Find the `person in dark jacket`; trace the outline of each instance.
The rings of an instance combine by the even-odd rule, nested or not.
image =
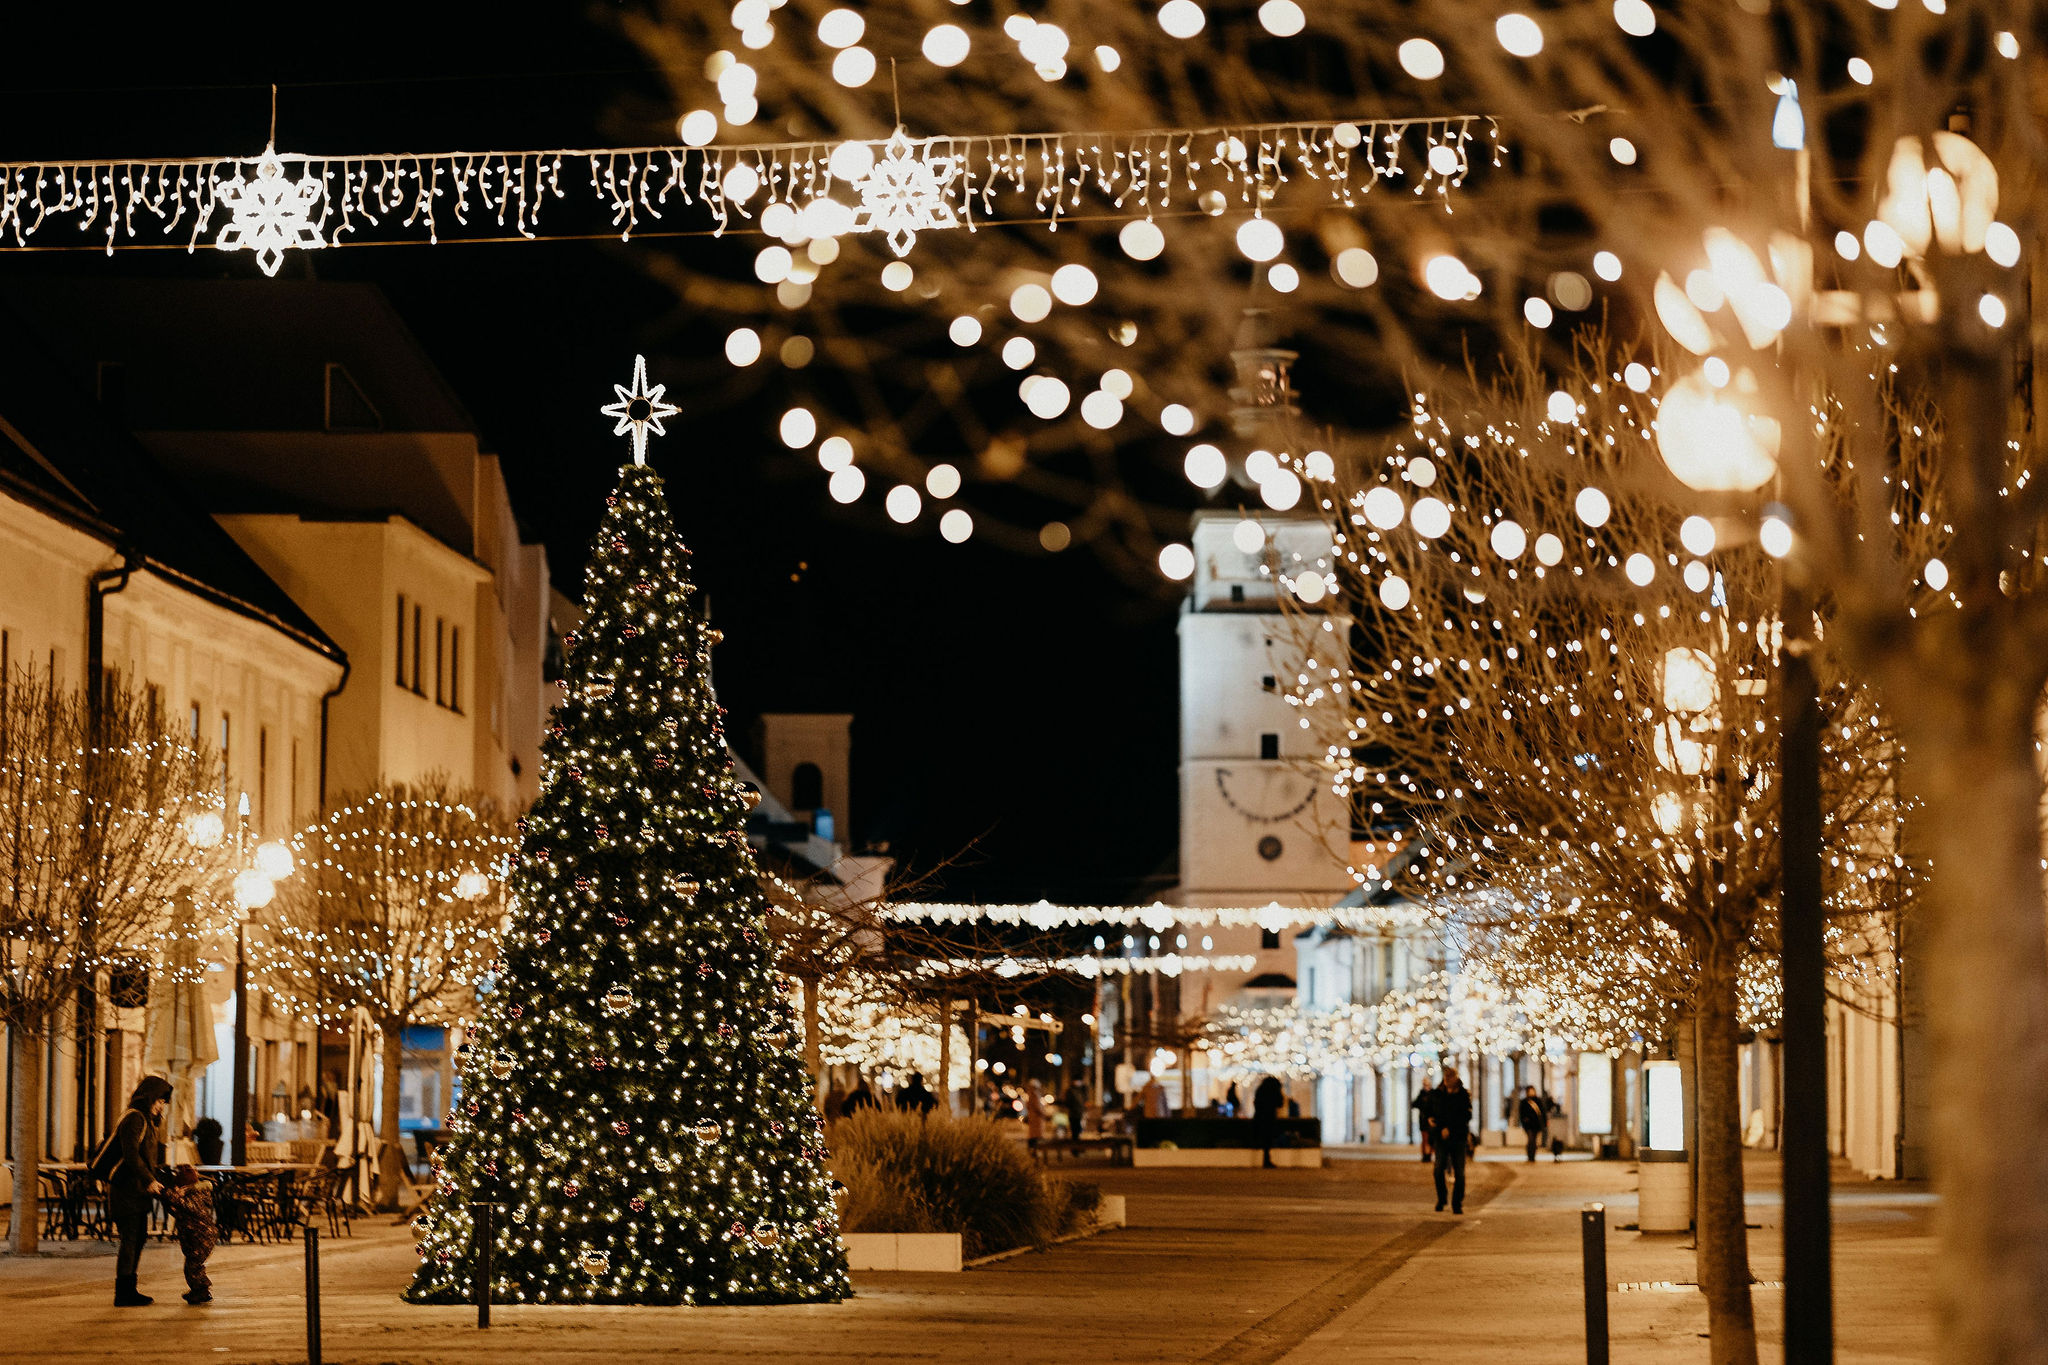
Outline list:
[[[937,1106],[938,1100],[926,1086],[920,1073],[914,1071],[909,1074],[908,1081],[896,1095],[897,1108],[907,1111],[914,1111],[921,1116],[929,1115]]]
[[[146,1241],[148,1218],[152,1200],[163,1190],[156,1173],[160,1162],[161,1120],[173,1087],[162,1077],[145,1076],[139,1083],[102,1154],[112,1162],[107,1181],[109,1188],[109,1214],[117,1233],[119,1245],[116,1267],[116,1306],[149,1306],[154,1300],[138,1292],[137,1281],[140,1256]]]
[[[1525,1092],[1517,1106],[1517,1124],[1524,1131],[1527,1142],[1527,1162],[1534,1163],[1540,1146],[1547,1130],[1548,1118],[1547,1106],[1539,1096],[1535,1086],[1525,1086]]]
[[[1086,1097],[1078,1081],[1069,1084],[1062,1094],[1060,1104],[1068,1119],[1068,1135],[1070,1139],[1078,1139],[1082,1136],[1086,1107]]]
[[[860,1080],[848,1095],[841,1108],[841,1117],[850,1117],[864,1109],[879,1109],[879,1104],[865,1080]]]
[[[1439,1089],[1426,1083],[1411,1102],[1411,1108],[1416,1118],[1416,1130],[1419,1134],[1420,1160],[1426,1163],[1432,1161],[1434,1137],[1434,1108]]]
[[[1461,1214],[1465,1188],[1465,1165],[1472,1146],[1473,1101],[1454,1067],[1445,1066],[1442,1080],[1429,1111],[1434,1150],[1434,1177],[1437,1194],[1437,1211],[1444,1210],[1447,1197],[1453,1214]],[[1447,1195],[1447,1174],[1452,1178]]]
[[[1254,1122],[1259,1144],[1263,1150],[1263,1166],[1269,1168],[1275,1165],[1271,1158],[1271,1151],[1276,1142],[1278,1130],[1278,1116],[1285,1102],[1284,1088],[1277,1078],[1269,1075],[1262,1079],[1255,1091],[1253,1100]]]
[[[201,1166],[216,1166],[221,1165],[225,1147],[224,1129],[218,1119],[205,1116],[194,1126],[192,1135],[196,1146]]]

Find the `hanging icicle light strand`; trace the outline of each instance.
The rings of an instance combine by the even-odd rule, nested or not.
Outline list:
[[[287,251],[358,244],[723,233],[759,229],[771,209],[796,215],[798,240],[860,232],[885,233],[900,256],[921,232],[1010,220],[1016,211],[1054,227],[1076,215],[1149,218],[1214,191],[1250,211],[1293,180],[1321,185],[1330,202],[1348,206],[1383,180],[1442,197],[1461,184],[1475,160],[1499,161],[1497,126],[1484,115],[1138,131],[893,137],[860,144],[830,142],[321,156],[266,150],[256,157],[0,163],[0,250],[210,246],[254,252],[264,273],[275,275]],[[588,197],[577,187],[587,171]]]

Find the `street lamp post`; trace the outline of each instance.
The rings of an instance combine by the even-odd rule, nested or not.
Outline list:
[[[275,893],[275,883],[292,874],[294,864],[289,850],[282,842],[268,841],[256,847],[251,866],[242,867],[234,876],[232,886],[236,923],[236,957],[234,987],[234,1010],[230,1152],[231,1165],[247,1165],[247,1136],[249,1121],[251,1047],[248,1016],[248,918],[253,911],[269,904]],[[247,841],[250,804],[246,791],[239,797],[235,841],[236,863],[242,862]]]

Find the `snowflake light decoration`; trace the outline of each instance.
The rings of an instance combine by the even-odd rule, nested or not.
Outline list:
[[[232,216],[214,243],[219,250],[253,250],[259,266],[267,276],[275,276],[287,249],[318,249],[327,245],[314,220],[325,190],[321,178],[308,174],[295,181],[286,180],[281,160],[268,146],[257,162],[253,179],[238,178],[220,188],[219,202]]]
[[[666,385],[648,385],[644,355],[636,355],[631,387],[614,384],[617,401],[600,409],[601,414],[617,418],[614,435],[631,433],[635,465],[644,465],[646,443],[649,430],[658,435],[666,435],[661,419],[679,412],[679,408],[663,401]]]
[[[917,232],[958,227],[960,219],[946,194],[960,167],[953,155],[932,156],[930,142],[916,147],[899,126],[885,145],[884,155],[860,182],[861,203],[856,213],[855,232],[885,232],[894,253],[901,258],[913,247]]]

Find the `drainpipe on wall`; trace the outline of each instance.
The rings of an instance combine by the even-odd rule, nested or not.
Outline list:
[[[80,982],[76,1019],[75,1134],[74,1158],[81,1160],[97,1148],[101,1136],[98,1130],[105,1106],[93,1104],[94,1092],[99,1088],[100,1052],[97,975]],[[94,572],[88,580],[88,612],[84,693],[90,734],[96,744],[108,698],[104,677],[104,599],[125,589],[143,558],[131,545],[117,544],[120,565]]]
[[[322,695],[320,707],[319,767],[318,794],[321,816],[327,814],[329,735],[329,704],[347,686],[352,668],[352,662],[345,655],[342,661],[342,674],[335,686]]]

